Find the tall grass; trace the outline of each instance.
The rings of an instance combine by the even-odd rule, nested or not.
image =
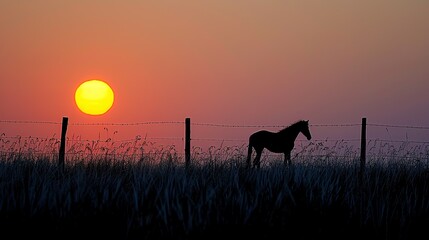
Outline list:
[[[115,237],[119,239],[147,239],[162,238],[177,239],[233,237],[257,237],[294,236],[305,239],[322,237],[356,239],[368,238],[377,239],[415,239],[429,227],[429,175],[427,158],[412,158],[412,153],[401,159],[395,151],[395,161],[388,164],[384,161],[376,161],[376,155],[370,158],[362,178],[359,178],[359,160],[354,152],[344,146],[339,149],[322,149],[325,145],[311,145],[298,152],[291,167],[282,166],[281,157],[266,154],[262,169],[244,169],[246,147],[213,148],[207,153],[194,149],[192,165],[186,169],[181,158],[171,146],[155,153],[158,160],[151,161],[150,156],[140,155],[136,158],[109,158],[104,154],[76,157],[68,160],[63,169],[57,166],[55,159],[22,153],[0,155],[0,225],[2,232],[18,235],[30,232],[35,236],[62,238],[93,237]],[[386,160],[383,154],[381,160]]]

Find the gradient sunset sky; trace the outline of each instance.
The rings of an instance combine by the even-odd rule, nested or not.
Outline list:
[[[288,125],[300,119],[310,120],[310,124],[329,124],[360,123],[362,117],[368,117],[368,123],[420,126],[429,126],[429,1],[421,0],[326,0],[283,1],[275,0],[139,1],[133,0],[53,0],[17,1],[0,0],[0,120],[37,121],[61,122],[62,116],[67,116],[70,123],[131,123],[153,121],[182,121],[189,116],[192,122],[245,125]],[[90,79],[105,80],[113,89],[116,98],[113,106],[105,115],[91,116],[83,114],[75,105],[74,94],[79,84]],[[183,136],[183,125],[170,130],[168,125],[139,125],[135,126],[109,126],[110,131],[117,130],[117,139],[127,139],[133,136],[148,134],[155,137]],[[0,132],[7,135],[46,136],[59,135],[61,125],[21,124],[0,123]],[[227,128],[196,127],[191,133],[196,137],[245,139],[256,129],[241,129],[237,131]],[[359,129],[333,128],[314,129],[314,139],[335,138],[359,138]],[[403,130],[394,138],[418,140],[427,140],[429,130]],[[103,132],[103,127],[81,127],[71,127],[68,134],[84,135],[91,131]]]

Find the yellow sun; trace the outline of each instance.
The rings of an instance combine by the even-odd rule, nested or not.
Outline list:
[[[91,115],[100,115],[105,113],[112,107],[114,100],[114,95],[113,91],[110,86],[106,83],[100,80],[88,80],[80,85],[77,89],[75,93],[75,100],[78,107],[82,112]]]

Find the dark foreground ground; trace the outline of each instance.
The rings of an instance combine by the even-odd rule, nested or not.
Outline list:
[[[368,167],[361,181],[357,181],[359,176],[354,165],[306,164],[287,169],[275,166],[257,170],[250,170],[227,166],[210,166],[186,169],[172,165],[151,166],[120,163],[107,164],[101,163],[74,165],[62,170],[48,163],[24,161],[0,161],[0,239],[20,239],[24,238],[55,239],[175,239],[183,240],[204,239],[323,239],[426,239],[429,234],[429,176],[426,165],[403,165],[384,167]]]
[[[0,228],[2,239],[38,238],[47,239],[184,239],[221,239],[225,238],[254,239],[374,239],[425,239],[429,231],[429,221],[426,215],[408,224],[407,229],[391,224],[376,227],[368,225],[362,225],[348,216],[346,211],[336,209],[323,213],[310,209],[298,209],[289,219],[283,219],[283,222],[265,222],[254,219],[250,224],[216,224],[194,229],[186,233],[181,230],[174,231],[175,228],[181,229],[180,223],[172,224],[168,230],[162,230],[156,223],[140,228],[131,228],[125,224],[126,220],[122,214],[107,210],[91,216],[57,219],[46,214],[45,216],[23,216],[19,213],[1,214]]]

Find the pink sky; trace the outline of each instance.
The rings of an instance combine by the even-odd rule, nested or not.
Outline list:
[[[113,1],[95,0],[91,1],[53,0],[27,1],[0,1],[0,120],[47,121],[60,122],[63,116],[69,117],[69,123],[131,123],[153,121],[182,121],[189,116],[193,123],[211,123],[245,125],[288,125],[300,119],[309,119],[311,124],[329,124],[360,123],[362,117],[368,117],[368,123],[420,126],[429,126],[428,96],[429,88],[429,1],[414,0],[306,1],[251,1],[247,0],[185,1]],[[74,93],[79,84],[88,79],[101,79],[110,84],[115,92],[115,103],[107,114],[99,116],[88,116],[78,110],[74,101]],[[111,135],[116,130],[116,139],[130,139],[137,135],[157,137],[183,137],[183,125],[107,126]],[[60,132],[60,125],[0,123],[0,132],[10,136],[16,135],[49,137]],[[243,129],[195,127],[192,132],[193,138],[246,139],[255,129]],[[359,139],[360,128],[320,128],[313,128],[314,139]],[[429,130],[389,129],[382,128],[376,136],[376,131],[367,132],[370,138],[387,138],[386,131],[396,139],[427,140]],[[102,126],[70,126],[68,135],[80,135],[90,139],[107,133]]]

